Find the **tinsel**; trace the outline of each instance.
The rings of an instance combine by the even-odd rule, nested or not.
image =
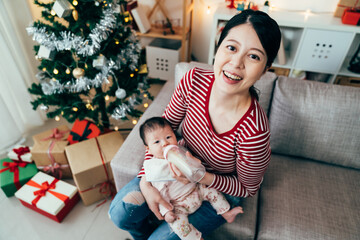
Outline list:
[[[124,103],[122,103],[122,104],[115,108],[113,114],[112,113],[111,117],[117,120],[120,120],[126,117],[127,114],[130,109],[128,105]]]
[[[75,50],[79,54],[83,56],[91,56],[95,54],[100,48],[101,42],[106,40],[113,29],[117,27],[116,20],[116,16],[118,13],[114,10],[117,6],[116,3],[113,3],[104,8],[103,12],[103,16],[101,19],[91,31],[89,35],[89,39],[84,39],[83,37],[77,36],[73,32],[64,31],[60,32],[60,37],[59,38],[53,33],[47,33],[47,29],[44,27],[39,28],[32,25],[26,28],[28,34],[33,36],[33,40],[46,47],[52,50],[62,51],[63,50]]]
[[[79,92],[90,89],[92,87],[99,87],[104,83],[108,83],[108,78],[110,75],[114,75],[114,70],[118,70],[122,68],[122,65],[127,66],[133,71],[135,70],[138,63],[139,57],[139,53],[141,49],[140,44],[136,42],[128,45],[126,49],[122,49],[115,62],[112,60],[108,60],[106,64],[102,67],[100,72],[92,79],[85,76],[81,77],[78,79],[62,84],[58,80],[50,79],[48,78],[46,72],[41,71],[36,75],[37,79],[41,82],[42,88],[45,95],[51,95],[57,93],[62,93],[65,89],[73,93],[75,92]]]

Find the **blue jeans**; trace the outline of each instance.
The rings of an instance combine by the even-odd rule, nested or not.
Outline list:
[[[129,232],[135,240],[149,239],[152,240],[178,240],[180,239],[171,229],[165,221],[161,221],[159,226],[150,223],[149,218],[156,218],[148,207],[141,193],[139,185],[140,180],[139,178],[135,178],[131,181],[118,192],[111,204],[109,210],[109,215],[114,224],[118,227]],[[212,207],[209,202],[204,201],[199,209],[194,213],[189,216],[189,222],[205,236],[226,222],[224,218],[220,215],[217,215],[215,210]],[[240,205],[242,198],[235,197],[224,194],[232,207]],[[130,194],[132,196],[129,201]]]

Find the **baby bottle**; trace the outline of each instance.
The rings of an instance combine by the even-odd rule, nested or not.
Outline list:
[[[198,182],[204,177],[206,170],[205,172],[205,167],[199,162],[193,159],[186,156],[187,151],[184,147],[180,146],[173,145],[169,145],[165,147],[164,152],[164,158],[175,165],[186,177],[186,178],[192,182]]]

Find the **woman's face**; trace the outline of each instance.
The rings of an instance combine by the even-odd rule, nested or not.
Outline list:
[[[264,72],[267,61],[267,55],[253,27],[249,24],[243,24],[235,27],[230,30],[219,47],[216,53],[214,67],[216,88],[217,87],[229,94],[249,94],[249,89],[261,76]]]

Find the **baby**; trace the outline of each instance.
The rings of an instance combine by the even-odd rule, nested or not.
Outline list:
[[[196,211],[201,205],[203,200],[209,201],[213,208],[216,210],[217,214],[221,214],[226,221],[230,223],[234,221],[236,216],[243,211],[241,207],[236,207],[230,210],[230,205],[222,194],[213,188],[208,188],[204,185],[197,183],[189,183],[185,184],[176,180],[172,177],[168,163],[163,156],[163,149],[169,145],[177,145],[176,137],[169,122],[165,119],[161,117],[154,117],[145,121],[140,127],[140,135],[148,152],[152,154],[154,158],[144,161],[145,180],[151,182],[152,186],[159,190],[162,197],[174,206],[172,212],[161,205],[159,206],[160,212],[173,230],[181,239],[201,239],[201,233],[188,222],[188,215]]]

